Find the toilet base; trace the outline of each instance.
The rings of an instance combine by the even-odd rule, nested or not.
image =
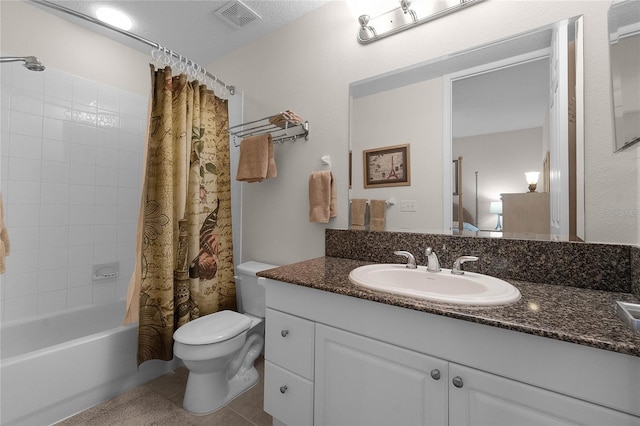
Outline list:
[[[218,380],[210,374],[194,374],[190,372],[183,402],[183,408],[190,413],[196,415],[208,415],[222,408],[234,399],[250,389],[258,383],[259,379],[259,373],[253,365],[250,369],[239,373],[227,381],[225,376],[224,380],[228,385],[221,388]]]

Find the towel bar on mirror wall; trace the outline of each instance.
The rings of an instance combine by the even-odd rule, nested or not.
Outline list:
[[[396,204],[396,202],[394,198],[389,198],[391,199],[385,200],[386,207],[390,207]],[[368,200],[367,199],[366,204],[370,204],[370,200]],[[349,200],[349,202],[350,204],[352,200]]]
[[[242,139],[247,137],[261,134],[270,133],[272,137],[272,142],[281,144],[287,141],[294,141],[303,136],[305,140],[309,140],[309,122],[304,120],[290,110],[284,112],[234,126],[228,128],[227,130],[232,137],[234,146],[238,147]]]

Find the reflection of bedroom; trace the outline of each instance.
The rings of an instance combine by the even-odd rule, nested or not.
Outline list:
[[[496,214],[490,212],[490,202],[501,201],[501,193],[528,193],[528,186],[524,173],[530,171],[541,171],[544,157],[543,138],[543,127],[457,138],[453,142],[453,158],[463,156],[462,181],[464,216],[464,222],[469,223],[482,230],[494,230],[498,219]],[[538,185],[538,192],[543,191],[542,173]],[[477,179],[477,222],[476,219],[476,171],[478,172]],[[454,208],[454,220],[457,220],[457,212]]]

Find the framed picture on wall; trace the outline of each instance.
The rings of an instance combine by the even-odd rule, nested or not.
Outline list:
[[[410,186],[410,159],[409,144],[405,144],[365,150],[363,152],[364,188],[403,186]]]

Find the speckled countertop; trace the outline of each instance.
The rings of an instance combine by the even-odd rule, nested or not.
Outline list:
[[[632,294],[510,280],[506,280],[518,288],[522,297],[518,302],[507,306],[485,307],[463,307],[433,303],[427,301],[371,290],[354,285],[347,279],[351,270],[372,262],[331,257],[321,257],[260,272],[259,276],[290,283],[382,303],[536,335],[636,356],[640,356],[640,331],[631,330],[616,316],[615,301],[640,303],[639,299]]]

